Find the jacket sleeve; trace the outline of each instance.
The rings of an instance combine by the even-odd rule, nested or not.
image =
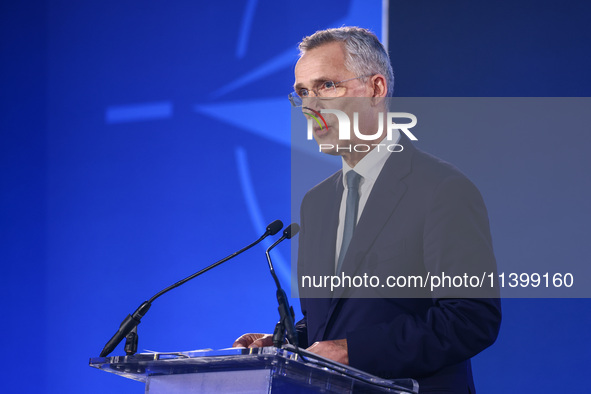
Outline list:
[[[308,343],[307,328],[307,323],[305,315],[301,320],[297,322],[295,326],[298,337],[299,347],[306,348],[310,346]]]
[[[501,310],[499,296],[487,298],[459,298],[456,289],[441,288],[433,293],[432,305],[419,313],[400,314],[382,324],[360,328],[347,332],[349,358],[351,366],[385,377],[416,377],[427,376],[445,367],[467,360],[492,344],[498,335],[501,319]],[[496,278],[496,264],[493,252],[487,212],[483,200],[475,186],[466,177],[454,176],[444,180],[437,187],[426,212],[423,235],[423,262],[426,271],[434,275],[460,275],[477,272],[493,272]]]

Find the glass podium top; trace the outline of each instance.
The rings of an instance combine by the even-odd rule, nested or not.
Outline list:
[[[159,353],[142,353],[130,356],[97,357],[90,359],[90,366],[131,379],[146,382],[151,377],[164,375],[253,370],[268,369],[274,375],[299,382],[317,383],[328,378],[333,386],[341,380],[343,384],[350,384],[351,379],[359,385],[375,387],[375,392],[410,393],[418,393],[418,385],[416,381],[409,379],[386,380],[366,373],[362,371],[327,359],[301,349],[296,349],[290,345],[286,345],[282,348],[268,347],[251,349],[243,348],[233,348],[218,350],[207,350]]]

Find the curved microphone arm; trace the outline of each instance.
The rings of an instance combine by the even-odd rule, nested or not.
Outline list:
[[[267,226],[265,233],[258,239],[254,242],[236,252],[213,264],[179,281],[159,292],[149,299],[141,304],[132,315],[129,315],[124,319],[115,335],[109,340],[101,352],[99,357],[105,357],[112,352],[115,348],[141,321],[143,317],[151,307],[151,303],[158,298],[169,291],[187,282],[217,266],[235,257],[256,245],[270,235],[274,235],[283,228],[283,224],[280,220],[276,220]]]

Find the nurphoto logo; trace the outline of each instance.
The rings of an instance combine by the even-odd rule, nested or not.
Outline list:
[[[404,133],[410,140],[417,141],[418,139],[411,133],[409,129],[417,125],[417,117],[411,113],[401,112],[388,112],[385,117],[383,112],[378,112],[378,129],[373,133],[362,133],[359,127],[359,112],[353,112],[353,127],[351,127],[351,121],[349,117],[345,112],[334,109],[322,109],[318,111],[308,107],[303,108],[308,111],[303,113],[309,116],[307,120],[307,139],[312,141],[314,132],[314,123],[318,124],[320,130],[329,129],[323,114],[330,114],[335,115],[338,121],[338,137],[339,141],[351,140],[351,130],[358,139],[364,141],[374,141],[380,138],[384,130],[384,120],[386,123],[386,141],[393,141],[393,131],[398,130]],[[374,146],[378,148],[383,147],[392,152],[399,152],[403,150],[402,145],[396,144],[356,144],[352,146],[343,147],[335,146],[331,144],[320,143],[319,148],[322,153],[323,150],[342,149],[353,150],[357,152],[367,152]],[[407,123],[396,123],[393,119],[407,119],[411,121]]]

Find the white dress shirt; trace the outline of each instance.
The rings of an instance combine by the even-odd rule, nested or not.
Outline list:
[[[373,149],[352,168],[342,158],[342,181],[344,186],[344,190],[340,204],[339,221],[337,231],[335,261],[335,271],[338,263],[338,260],[343,238],[345,215],[346,217],[346,204],[348,189],[346,179],[346,174],[352,170],[362,176],[359,187],[359,200],[358,207],[357,222],[361,216],[369,196],[378,177],[383,167],[391,152],[386,149],[386,146],[380,146]],[[398,130],[398,135],[394,134],[392,140],[387,143],[389,144],[399,143],[400,135]],[[386,144],[385,139],[380,142]]]

